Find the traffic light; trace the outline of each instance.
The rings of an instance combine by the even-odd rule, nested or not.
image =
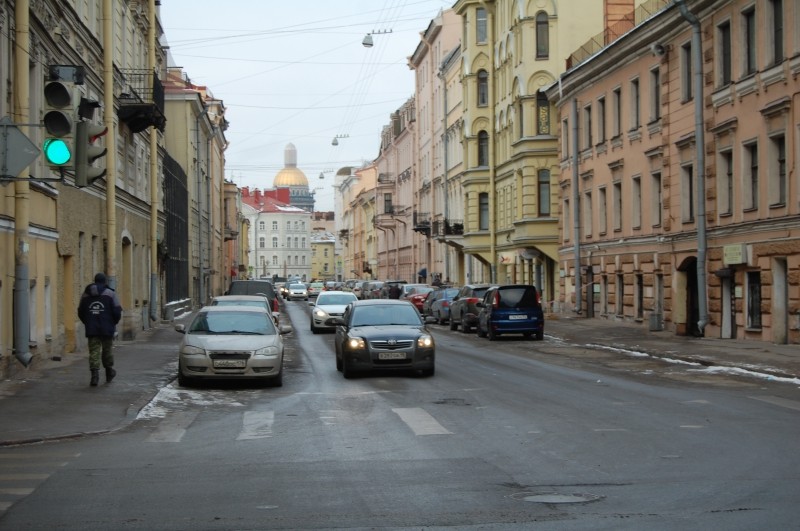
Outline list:
[[[45,130],[45,136],[42,148],[46,164],[51,168],[59,171],[65,168],[72,168],[74,157],[73,130],[75,121],[75,107],[73,103],[73,83],[62,80],[52,80],[45,83],[44,98],[45,105],[43,123]]]
[[[104,156],[108,152],[105,147],[93,145],[97,140],[108,132],[108,128],[102,125],[97,125],[87,121],[80,121],[76,124],[75,147],[75,185],[78,187],[85,187],[90,185],[97,179],[103,177],[106,173],[106,169],[93,166],[94,161]]]

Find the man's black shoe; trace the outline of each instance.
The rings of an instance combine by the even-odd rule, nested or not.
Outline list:
[[[97,386],[99,381],[99,369],[91,369],[91,375],[90,386]]]
[[[106,383],[110,383],[116,375],[116,371],[112,368],[107,366],[106,371]]]

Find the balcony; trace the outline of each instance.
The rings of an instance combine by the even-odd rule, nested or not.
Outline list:
[[[394,176],[392,174],[386,173],[379,173],[378,176],[377,180],[379,184],[391,184],[395,182]]]
[[[224,231],[224,241],[229,241],[237,239],[238,235],[239,235],[239,231],[235,229],[228,225],[226,225]]]
[[[431,236],[431,225],[430,214],[424,213],[413,212],[413,230],[427,236]]]
[[[125,123],[132,132],[136,133],[141,132],[150,127],[155,127],[163,133],[166,123],[164,112],[164,91],[163,86],[156,73],[147,69],[122,70],[125,80],[125,87],[119,97],[119,110],[118,115],[121,121]]]
[[[340,239],[343,240],[348,240],[350,235],[350,230],[348,229],[341,229],[338,234]]]

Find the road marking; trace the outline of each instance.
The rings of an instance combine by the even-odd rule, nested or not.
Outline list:
[[[7,481],[30,480],[43,480],[48,478],[50,474],[0,474],[0,481]]]
[[[235,440],[252,440],[272,437],[272,428],[274,421],[274,411],[245,411],[243,418],[243,427]]]
[[[593,429],[593,431],[598,432],[626,432],[630,430],[619,428],[595,428],[597,429]]]
[[[392,410],[409,426],[416,435],[430,435],[453,434],[445,428],[434,419],[431,415],[421,408],[393,408]]]
[[[705,427],[706,426],[698,425],[680,425],[680,428],[685,429],[704,429]]]
[[[765,402],[782,407],[800,411],[800,402],[792,400],[782,398],[774,396],[764,396],[762,397],[752,396],[748,398]]]
[[[0,488],[0,494],[8,494],[18,496],[27,496],[35,490],[32,488]]]
[[[147,438],[146,442],[162,443],[165,442],[180,442],[185,434],[188,427],[195,419],[199,412],[193,412],[179,411],[167,415],[159,424],[155,431]]]

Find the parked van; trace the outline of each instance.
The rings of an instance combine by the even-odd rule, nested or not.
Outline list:
[[[489,288],[485,293],[482,300],[477,303],[479,310],[476,328],[478,336],[494,340],[502,334],[521,334],[527,338],[533,336],[539,340],[543,340],[544,322],[544,317],[537,289],[532,285],[502,285]]]

